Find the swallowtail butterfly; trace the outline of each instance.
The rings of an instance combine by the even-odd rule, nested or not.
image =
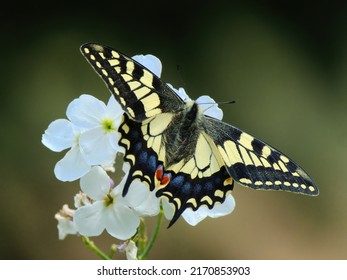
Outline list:
[[[155,190],[158,197],[165,197],[175,206],[175,212],[169,226],[175,223],[185,209],[190,208],[194,211],[204,205],[211,209],[217,203],[222,203],[225,199],[227,194],[233,190],[235,181],[242,185],[256,189],[273,190],[281,190],[310,195],[318,195],[318,189],[306,172],[293,161],[277,150],[260,140],[227,123],[205,115],[199,105],[193,101],[185,102],[164,82],[144,66],[125,55],[109,47],[91,43],[81,45],[81,52],[94,69],[104,81],[111,92],[124,110],[123,120],[119,128],[120,138],[119,143],[125,150],[124,160],[130,164],[130,171],[124,188],[123,195],[127,194],[130,185],[133,180],[138,179],[145,183],[151,191]]]

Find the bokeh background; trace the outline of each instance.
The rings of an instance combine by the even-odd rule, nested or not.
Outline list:
[[[313,177],[321,192],[319,197],[310,197],[281,192],[255,191],[236,185],[234,192],[237,207],[231,215],[217,219],[207,219],[194,228],[181,220],[167,231],[165,221],[154,249],[148,257],[154,259],[347,259],[347,253],[347,62],[347,6],[341,1],[274,1],[137,1],[89,1],[64,3],[60,2],[41,4],[29,2],[18,5],[9,3],[1,9],[0,80],[1,107],[0,114],[1,141],[0,198],[0,259],[97,259],[96,255],[86,249],[78,236],[69,236],[63,241],[58,240],[54,214],[66,203],[73,207],[73,196],[79,189],[78,182],[68,183],[59,182],[53,175],[54,164],[65,154],[51,152],[41,144],[41,136],[50,122],[58,118],[64,118],[67,105],[82,93],[89,93],[104,101],[108,101],[109,93],[103,83],[79,53],[79,45],[91,41],[109,45],[129,55],[151,53],[159,57],[164,65],[162,78],[176,87],[183,86],[193,99],[206,93],[218,101],[237,100],[236,104],[223,106],[224,120],[269,143],[294,159]],[[106,234],[94,239],[101,248],[106,250],[113,240]],[[156,219],[147,219],[149,234]]]

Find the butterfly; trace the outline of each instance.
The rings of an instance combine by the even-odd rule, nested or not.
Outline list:
[[[273,190],[281,190],[309,195],[318,195],[319,191],[307,173],[292,160],[274,148],[262,141],[233,126],[212,117],[205,115],[200,106],[194,101],[184,101],[164,82],[144,66],[113,48],[93,43],[88,43],[81,46],[80,51],[103,80],[124,111],[122,122],[118,130],[120,135],[119,145],[125,149],[124,161],[129,162],[130,168],[122,196],[126,195],[133,180],[139,180],[146,184],[151,191],[156,191],[156,196],[166,198],[176,209],[168,227],[172,226],[188,207],[195,211],[203,205],[211,209],[217,204],[224,202],[226,197],[233,189],[235,181],[240,184],[254,189]]]

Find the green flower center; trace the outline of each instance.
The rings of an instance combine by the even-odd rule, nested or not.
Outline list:
[[[113,204],[114,202],[114,198],[115,197],[111,196],[111,194],[107,194],[104,199],[105,208],[106,207],[107,207]]]
[[[102,124],[104,129],[107,133],[111,132],[115,130],[115,127],[113,121],[108,119],[105,119]]]

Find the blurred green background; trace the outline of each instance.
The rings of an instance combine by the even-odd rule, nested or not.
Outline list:
[[[1,10],[1,60],[0,69],[1,115],[0,224],[0,259],[93,259],[97,256],[86,249],[78,236],[69,236],[63,241],[58,240],[54,214],[66,203],[73,207],[73,195],[79,191],[78,182],[68,183],[59,182],[53,175],[54,164],[65,154],[51,152],[41,144],[41,136],[50,122],[58,118],[64,118],[67,105],[82,93],[89,93],[104,101],[108,101],[109,93],[103,83],[79,53],[79,45],[91,41],[109,45],[129,55],[150,53],[160,57],[164,67],[162,78],[176,87],[183,86],[192,99],[206,93],[218,101],[237,100],[237,104],[224,106],[224,120],[269,143],[294,159],[313,177],[322,194],[316,198],[281,192],[255,191],[236,185],[234,192],[237,207],[232,214],[218,219],[207,219],[194,228],[180,219],[175,226],[167,230],[164,223],[157,242],[149,257],[155,259],[347,259],[347,253],[347,162],[347,31],[347,6],[341,1],[318,1],[313,6],[312,1],[172,1],[115,1],[93,1],[47,4],[10,4]],[[106,235],[93,239],[105,250],[113,240]],[[148,219],[149,232],[156,219]]]

